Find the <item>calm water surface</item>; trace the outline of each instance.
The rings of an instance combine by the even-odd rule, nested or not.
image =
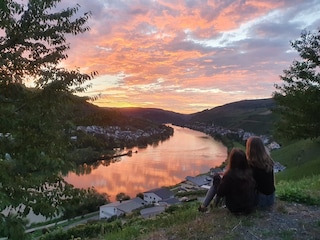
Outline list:
[[[135,197],[137,193],[143,192],[154,188],[173,185],[179,183],[184,180],[186,176],[194,176],[201,173],[208,172],[210,168],[220,165],[226,158],[227,154],[227,150],[225,146],[203,133],[185,128],[173,126],[174,130],[174,134],[171,138],[156,145],[143,148],[133,148],[133,153],[131,157],[127,156],[123,156],[119,160],[107,166],[101,165],[94,169],[88,174],[78,175],[74,173],[70,173],[65,177],[66,181],[78,188],[83,188],[94,187],[99,193],[106,193],[110,196],[110,200],[114,202],[116,194],[123,192],[131,197]]]

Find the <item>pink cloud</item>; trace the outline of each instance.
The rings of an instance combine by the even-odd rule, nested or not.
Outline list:
[[[68,59],[64,64],[69,67],[79,67],[85,71],[98,71],[101,77],[106,76],[122,74],[114,88],[123,93],[120,97],[108,93],[110,86],[99,90],[106,99],[99,99],[95,104],[111,106],[108,104],[121,105],[150,106],[187,113],[201,111],[203,106],[212,107],[233,101],[245,99],[270,97],[274,90],[273,84],[280,81],[279,76],[285,68],[289,67],[296,54],[289,53],[290,41],[298,38],[302,29],[314,26],[320,19],[315,12],[320,4],[315,1],[252,1],[208,1],[159,1],[105,1],[94,0],[90,2],[81,0],[82,11],[92,11],[92,17],[88,23],[91,28],[90,32],[70,38],[71,48]],[[302,15],[314,17],[310,19],[298,17]],[[105,80],[100,80],[97,86],[102,86]],[[214,89],[215,94],[210,94],[209,89]],[[192,100],[187,95],[192,94]],[[98,88],[93,92],[99,92]]]

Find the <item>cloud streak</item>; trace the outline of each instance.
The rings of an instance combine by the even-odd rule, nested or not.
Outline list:
[[[227,103],[240,100],[271,97],[275,83],[279,83],[281,74],[298,55],[290,49],[290,41],[298,38],[302,30],[316,30],[320,24],[320,2],[316,0],[299,1],[295,0],[236,0],[214,1],[192,0],[182,1],[152,0],[134,0],[130,1],[116,0],[103,1],[99,0],[78,0],[82,11],[92,11],[92,17],[88,23],[92,31],[69,38],[71,46],[68,59],[64,64],[69,67],[78,67],[85,72],[98,71],[100,76],[92,82],[93,86],[86,95],[95,95],[101,92],[101,98],[94,103],[100,106],[117,107],[129,106],[154,107],[184,113],[192,113]],[[68,0],[61,3],[68,5]]]

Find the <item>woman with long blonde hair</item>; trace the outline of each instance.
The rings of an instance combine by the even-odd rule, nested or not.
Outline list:
[[[274,203],[275,199],[275,189],[274,172],[273,168],[274,162],[265,147],[263,142],[260,138],[256,136],[252,136],[247,140],[246,145],[246,154],[249,165],[253,172],[253,176],[255,180],[258,193],[258,208],[263,209],[272,207]]]

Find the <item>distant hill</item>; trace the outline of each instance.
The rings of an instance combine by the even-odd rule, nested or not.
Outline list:
[[[122,113],[122,111],[118,111],[110,108],[103,108],[87,102],[85,98],[74,96],[72,96],[73,100],[73,105],[70,109],[70,119],[77,125],[82,125],[86,126],[90,125],[109,126],[130,127],[139,129],[156,128],[159,126],[159,123],[150,120],[146,118],[139,118],[136,116],[128,116]]]
[[[155,108],[110,108],[124,115],[130,117],[145,119],[158,123],[171,123],[181,125],[196,123],[202,123],[213,124],[231,129],[235,129],[239,128],[259,134],[269,134],[272,130],[272,126],[277,117],[271,111],[275,106],[274,99],[270,98],[268,99],[245,100],[227,104],[207,110],[191,114],[182,114]]]
[[[272,130],[276,117],[272,110],[276,106],[275,101],[271,98],[266,99],[246,100],[231,103],[208,110],[193,114],[191,114],[189,122],[193,123],[196,122],[200,122],[222,126],[229,129],[238,129],[238,128],[253,132],[259,134],[270,134]]]
[[[146,108],[131,107],[127,108],[108,108],[106,109],[112,110],[116,112],[118,112],[128,117],[130,117],[144,119],[157,123],[161,124],[170,123],[174,124],[181,125],[185,124],[189,122],[191,116],[187,114],[182,114],[171,111],[155,108]]]

